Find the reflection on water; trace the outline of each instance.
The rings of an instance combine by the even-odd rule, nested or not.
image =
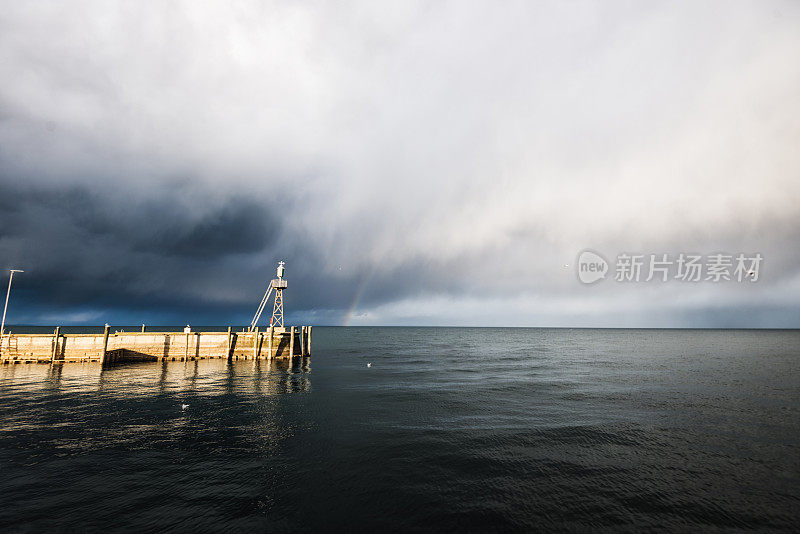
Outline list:
[[[132,395],[146,395],[184,392],[196,395],[246,394],[246,392],[271,395],[307,391],[311,388],[310,380],[311,364],[310,359],[296,360],[292,362],[281,360],[228,361],[216,359],[181,362],[168,361],[152,363],[107,365],[103,367],[96,363],[58,363],[46,366],[38,364],[0,366],[0,383],[4,395],[22,394],[33,391],[54,394],[59,393],[85,393],[98,392],[125,397]]]
[[[208,360],[115,365],[102,367],[97,363],[37,365],[5,365],[0,368],[0,380],[4,409],[0,438],[9,437],[14,433],[35,432],[47,441],[48,429],[53,433],[50,445],[58,451],[64,452],[116,446],[147,446],[155,442],[186,437],[174,435],[193,426],[201,432],[225,426],[226,412],[258,404],[259,419],[267,424],[241,427],[258,431],[243,441],[258,449],[267,443],[274,444],[284,430],[276,420],[276,403],[269,398],[286,394],[310,391],[311,359],[291,362],[262,360],[242,361]],[[222,400],[223,404],[208,405],[213,398]]]

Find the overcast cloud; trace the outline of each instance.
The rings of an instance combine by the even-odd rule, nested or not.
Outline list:
[[[125,2],[7,2],[0,12],[0,267],[26,269],[15,281],[8,322],[29,324],[248,323],[279,258],[287,262],[289,320],[314,324],[800,327],[800,3],[794,2]],[[613,261],[618,253],[761,253],[764,258],[757,283],[579,283],[575,271],[576,254],[589,247]]]

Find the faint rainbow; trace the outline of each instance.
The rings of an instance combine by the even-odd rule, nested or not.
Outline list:
[[[343,322],[343,326],[349,326],[352,319],[357,309],[363,294],[364,290],[372,276],[374,272],[374,268],[370,268],[368,272],[363,276],[356,289],[353,300],[346,314]]]

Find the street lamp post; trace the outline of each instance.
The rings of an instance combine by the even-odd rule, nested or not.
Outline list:
[[[25,272],[21,270],[11,269],[10,274],[8,287],[2,319],[2,322],[0,322],[0,338],[4,333],[4,326],[7,308],[14,273],[19,272]]]

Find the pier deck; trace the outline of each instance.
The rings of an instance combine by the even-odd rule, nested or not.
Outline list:
[[[103,363],[171,360],[178,361],[219,358],[238,359],[265,359],[303,357],[311,355],[311,326],[277,327],[251,331],[193,332],[111,332],[108,326],[103,334],[64,334],[58,329],[52,334],[6,334],[0,341],[0,363],[98,362]]]

